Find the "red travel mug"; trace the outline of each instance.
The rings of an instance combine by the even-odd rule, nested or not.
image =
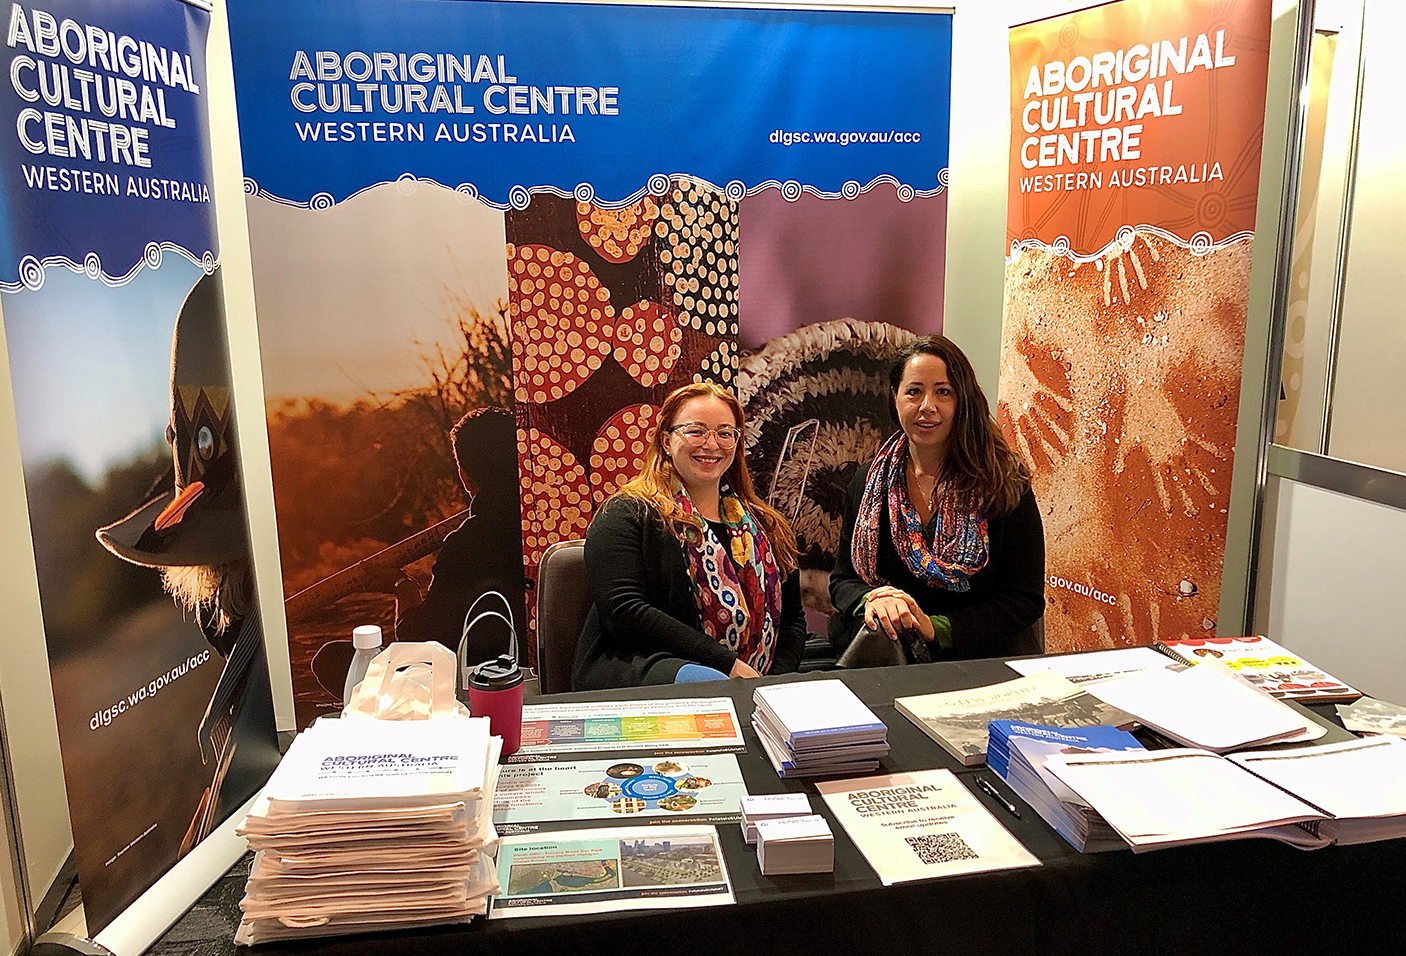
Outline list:
[[[513,655],[501,655],[496,658],[477,665],[471,672],[468,683],[469,709],[473,716],[490,718],[490,733],[503,737],[502,756],[509,756],[520,748],[524,693],[523,674]]]

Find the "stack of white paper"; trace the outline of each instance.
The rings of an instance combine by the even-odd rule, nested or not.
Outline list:
[[[742,817],[741,825],[747,844],[754,844],[758,841],[757,823],[763,820],[772,820],[811,815],[813,811],[807,796],[802,793],[750,795],[741,798],[740,804]]]
[[[1233,754],[1229,760],[1335,817],[1337,824],[1337,844],[1360,843],[1406,836],[1406,741],[1389,735],[1375,738],[1301,748]]]
[[[1141,723],[1187,746],[1222,753],[1260,744],[1318,739],[1327,731],[1298,711],[1243,680],[1218,662],[1208,661],[1181,671],[1154,669],[1087,686],[1088,693],[1135,716]]]
[[[767,685],[755,689],[752,724],[768,757],[781,777],[801,777],[873,772],[878,766],[878,758],[888,752],[887,727],[839,680],[831,679]]]
[[[756,828],[758,836],[757,850],[760,869],[764,875],[772,875],[832,872],[834,867],[834,841],[832,832],[822,815],[811,815],[758,821]]]
[[[1297,797],[1236,766],[1232,761],[1203,750],[1170,749],[1153,751],[1049,755],[1043,765],[1103,817],[1135,851],[1247,837],[1269,837],[1307,848],[1328,845],[1335,830],[1329,817]]]
[[[239,944],[254,944],[272,940],[463,922],[486,912],[488,898],[498,890],[494,855],[498,838],[492,824],[493,793],[502,738],[489,736],[486,717],[410,721],[320,720],[296,739],[238,831],[257,852],[241,907],[244,914],[235,938]]]

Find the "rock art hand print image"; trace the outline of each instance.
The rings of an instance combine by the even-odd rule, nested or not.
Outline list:
[[[1002,428],[1031,466],[1051,554],[1047,592],[1047,643],[1052,649],[1130,644],[1202,633],[1215,628],[1240,383],[1251,240],[1244,240],[1201,254],[1151,232],[1138,232],[1089,263],[1050,250],[1028,249],[1007,266],[1008,305],[1001,357],[1002,390],[997,413]]]

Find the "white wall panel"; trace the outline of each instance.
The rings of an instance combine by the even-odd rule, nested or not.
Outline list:
[[[1335,676],[1380,699],[1406,704],[1406,512],[1292,481],[1272,478],[1266,503],[1260,583],[1269,585],[1256,618],[1257,629]]]

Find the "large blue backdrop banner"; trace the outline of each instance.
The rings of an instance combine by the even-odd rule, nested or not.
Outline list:
[[[315,0],[290,4],[268,0],[231,3],[231,26],[245,163],[267,195],[313,205],[344,200],[364,187],[409,174],[472,193],[496,208],[525,207],[530,193],[549,187],[612,206],[640,199],[651,176],[683,171],[734,191],[769,184],[838,197],[890,177],[906,194],[933,195],[947,164],[951,18],[944,15],[507,2],[443,2],[439,0]]]
[[[583,536],[596,509],[638,469],[664,399],[675,388],[705,379],[735,390],[748,419],[746,454],[757,486],[796,526],[807,606],[823,615],[848,478],[888,433],[887,363],[908,338],[942,330],[952,17],[941,13],[437,0],[230,0],[230,24],[295,702],[300,724],[338,707],[353,625],[376,622],[399,638],[460,645],[467,614],[490,591],[502,596],[533,660],[537,566],[551,544]],[[500,652],[508,642],[479,625],[464,644],[475,655]]]

